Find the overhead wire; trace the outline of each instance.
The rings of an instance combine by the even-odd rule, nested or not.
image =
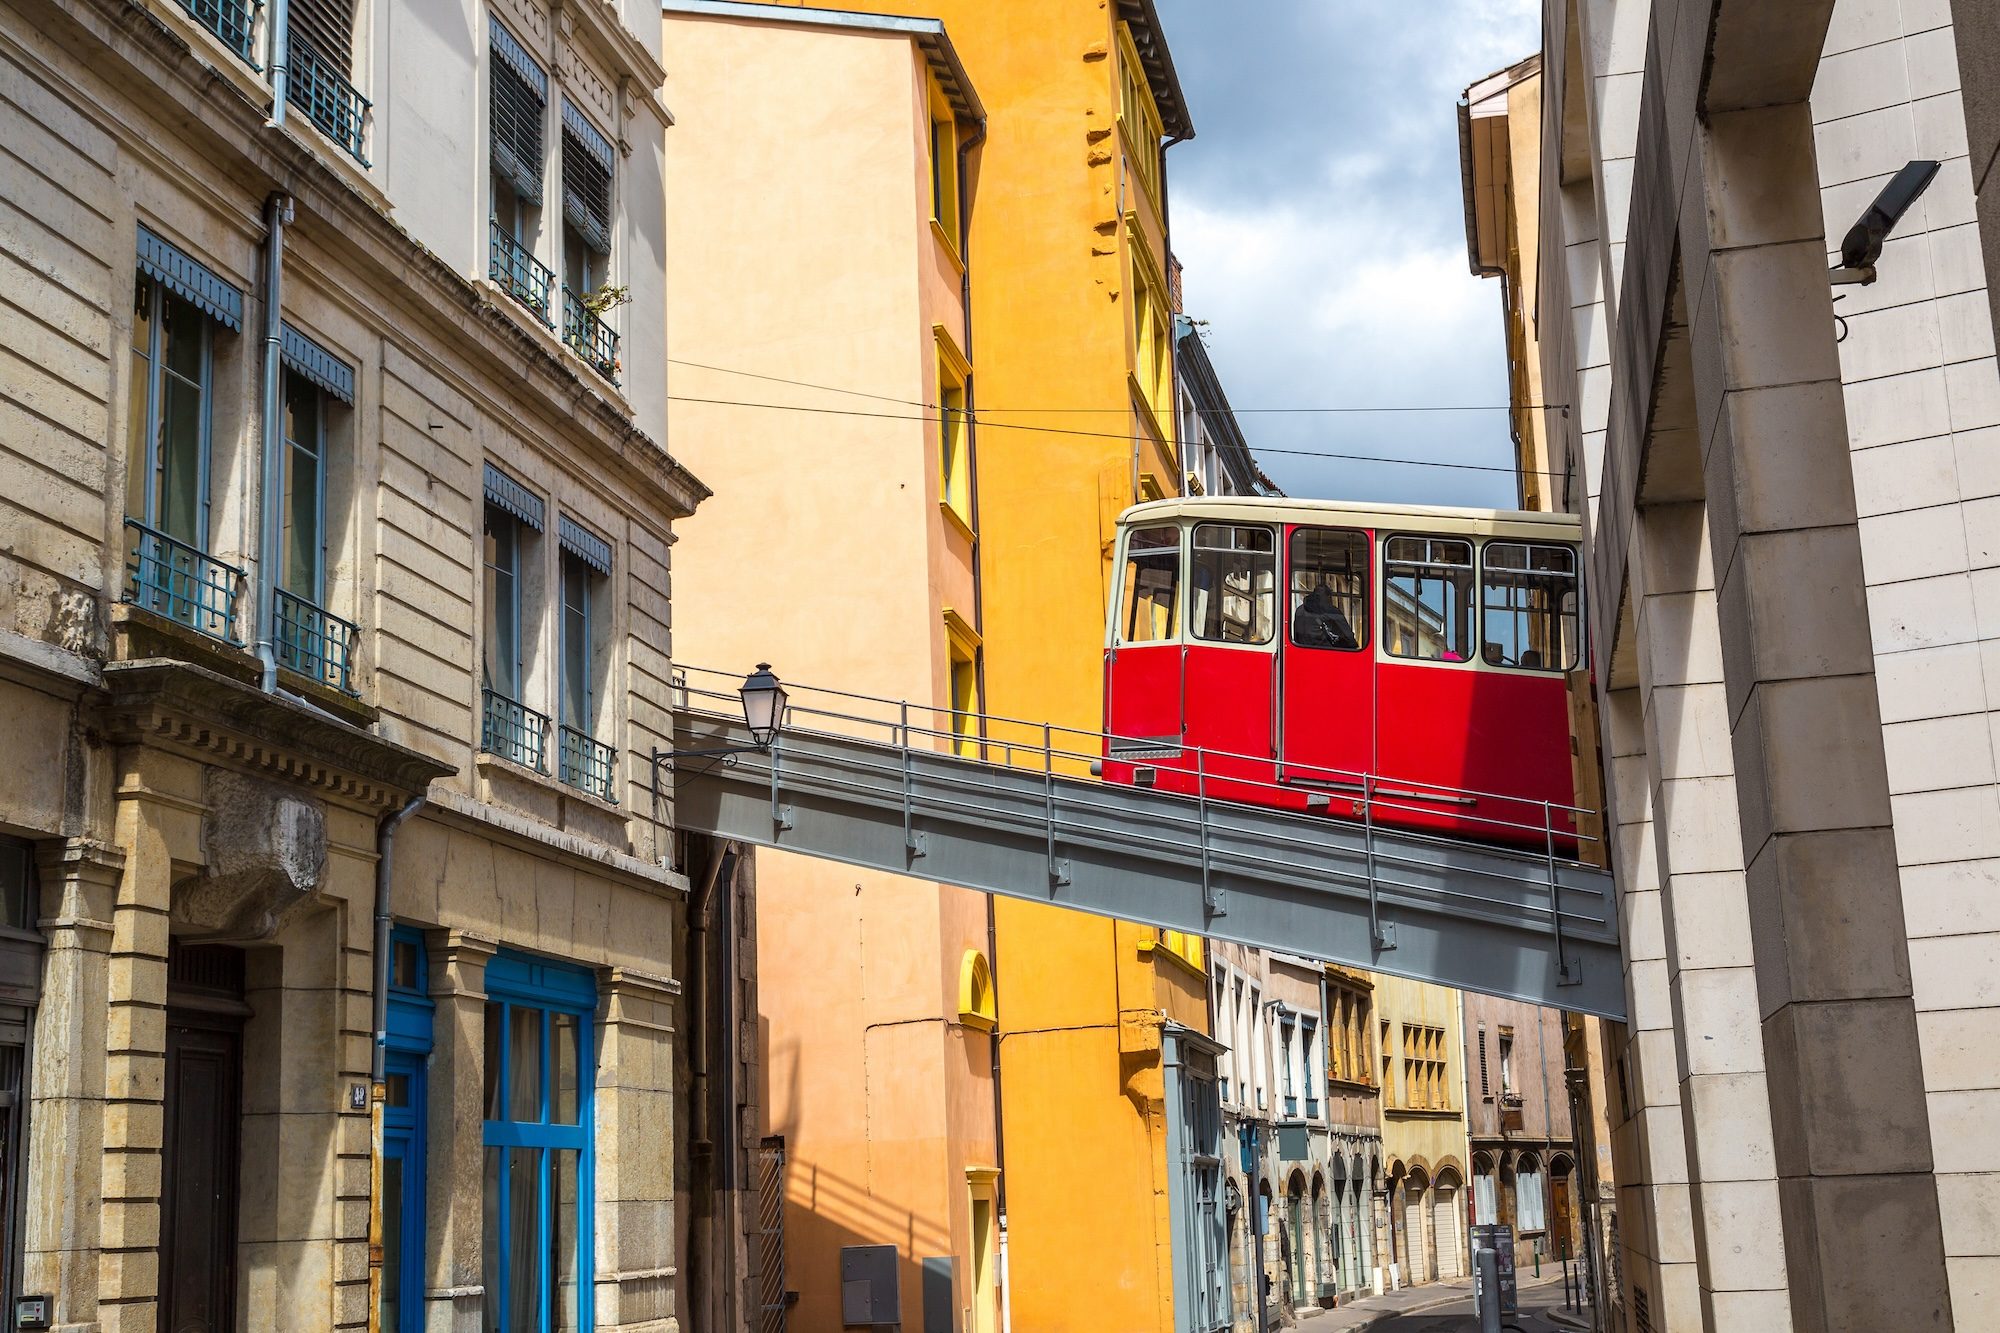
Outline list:
[[[1261,446],[1251,446],[1251,453],[1467,471],[1479,471],[1516,475],[1567,476],[1566,471],[1349,453],[1334,451]],[[944,419],[933,415],[862,411],[850,408],[667,394],[668,402],[763,409],[884,420],[895,420],[938,424]],[[988,408],[965,414],[965,419],[981,428],[1157,444],[1153,437],[1123,432],[1098,431],[988,420]],[[1388,410],[1416,411],[1425,409],[1414,407],[1398,409],[1325,409],[1347,411]],[[828,388],[796,381],[781,381],[803,387]],[[915,406],[932,407],[909,400],[886,399]],[[1445,410],[1505,410],[1497,408],[1454,408]],[[862,394],[876,399],[882,395]],[[829,391],[855,393],[847,390]]]

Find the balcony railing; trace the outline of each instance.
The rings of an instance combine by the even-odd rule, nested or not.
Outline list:
[[[257,14],[262,9],[261,0],[251,3],[240,0],[180,0],[182,8],[196,21],[216,36],[254,70],[258,69],[254,56],[253,36]]]
[[[481,750],[544,774],[548,772],[546,753],[550,722],[549,718],[490,689],[484,689]]]
[[[128,517],[125,521],[128,539],[124,600],[228,644],[242,646],[235,629],[236,608],[245,578],[244,571],[212,558],[197,549]]]
[[[281,589],[276,592],[276,638],[279,665],[350,695],[359,695],[353,684],[353,655],[359,631],[355,625],[307,601]]]
[[[559,728],[559,774],[561,781],[611,804],[617,804],[614,776],[616,753],[613,748],[580,731],[565,725]]]
[[[338,70],[308,44],[294,36],[289,40],[289,68],[286,99],[300,110],[320,130],[354,157],[364,168],[370,165],[364,151],[365,123],[371,103]]]
[[[534,313],[544,325],[552,327],[551,298],[554,274],[496,220],[491,219],[490,227],[489,278],[518,302]]]
[[[565,284],[563,289],[564,341],[595,370],[614,385],[618,384],[618,334],[574,292]]]

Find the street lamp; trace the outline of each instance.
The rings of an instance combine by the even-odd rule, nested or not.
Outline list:
[[[771,672],[769,663],[758,663],[755,670],[745,678],[739,691],[746,722],[756,750],[768,749],[783,723],[787,693],[777,677]]]
[[[768,751],[784,726],[787,692],[768,664],[760,662],[740,685],[739,696],[751,742],[747,745],[728,745],[695,749],[662,749],[656,746],[651,749],[652,792],[656,820],[661,797],[660,774],[662,764],[682,758],[697,757],[708,758],[723,757],[726,763],[733,762],[733,755]]]

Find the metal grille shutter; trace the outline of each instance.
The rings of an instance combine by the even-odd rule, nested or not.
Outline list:
[[[287,22],[290,41],[302,41],[325,63],[333,67],[344,77],[351,77],[353,30],[353,0],[290,0]]]
[[[611,143],[565,98],[563,109],[563,182],[565,218],[590,248],[605,256],[610,253],[611,190],[613,157]]]
[[[529,205],[542,203],[545,116],[547,101],[547,75],[496,17],[490,20],[491,64],[490,81],[490,113],[493,166]]]

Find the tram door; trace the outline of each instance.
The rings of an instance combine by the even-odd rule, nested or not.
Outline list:
[[[1110,651],[1116,666],[1106,672],[1107,688],[1105,730],[1113,736],[1112,753],[1181,746],[1183,725],[1182,696],[1183,649],[1180,641],[1181,527],[1168,523],[1127,530],[1116,626]]]
[[[1191,530],[1189,582],[1187,592],[1189,644],[1185,677],[1187,743],[1214,752],[1202,760],[1206,775],[1226,779],[1207,783],[1208,794],[1254,801],[1269,801],[1275,754],[1273,687],[1276,657],[1278,568],[1275,529],[1259,524],[1197,523]],[[1230,788],[1231,777],[1263,785]]]
[[[1282,676],[1282,779],[1294,784],[1343,788],[1374,768],[1375,680],[1368,600],[1372,534],[1364,530],[1297,526],[1288,530],[1286,630]]]

